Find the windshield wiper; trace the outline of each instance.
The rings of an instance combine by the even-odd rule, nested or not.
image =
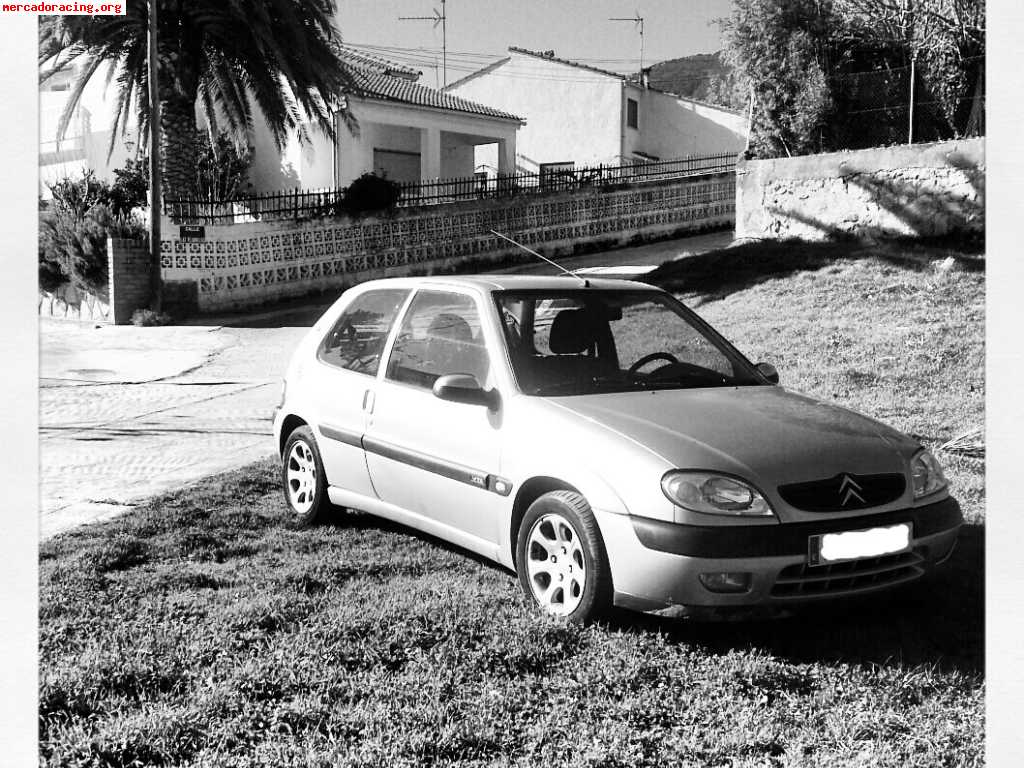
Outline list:
[[[603,389],[610,385],[629,387],[634,384],[620,377],[608,376],[598,376],[571,380],[542,385],[534,388],[532,394],[555,394],[568,391],[581,390],[585,393],[588,389]]]

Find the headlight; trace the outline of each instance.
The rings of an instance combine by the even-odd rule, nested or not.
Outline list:
[[[768,517],[774,515],[771,507],[758,490],[745,482],[736,478],[713,473],[678,470],[672,470],[665,474],[661,482],[663,491],[667,498],[675,504],[688,510],[701,513],[718,515]]]
[[[914,495],[915,500],[932,494],[946,487],[948,482],[943,473],[941,466],[935,457],[927,449],[923,449],[912,458],[911,466]]]

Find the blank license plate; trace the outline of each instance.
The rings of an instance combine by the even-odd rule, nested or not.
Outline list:
[[[863,530],[818,535],[809,537],[809,565],[822,565],[903,552],[910,548],[911,528],[910,522]]]

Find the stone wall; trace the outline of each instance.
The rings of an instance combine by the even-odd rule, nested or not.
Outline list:
[[[489,232],[496,230],[550,256],[565,255],[584,245],[613,247],[643,240],[732,225],[735,184],[731,173],[676,180],[616,191],[591,190],[508,200],[482,200],[395,211],[390,215],[353,220],[330,218],[293,222],[267,222],[207,225],[202,241],[181,239],[178,224],[165,219],[161,247],[163,281],[194,282],[199,312],[243,308],[323,290],[336,289],[374,278],[427,273],[473,259],[500,260],[515,254],[517,258],[532,258]]]
[[[149,307],[151,295],[151,282],[149,250],[145,241],[115,239],[107,240],[108,254],[110,312],[110,321],[116,324],[128,324],[135,310]]]
[[[110,318],[110,306],[105,297],[100,297],[88,292],[78,289],[69,283],[61,286],[52,292],[40,291],[38,307],[40,316],[54,318],[101,322],[108,322]]]
[[[819,240],[843,236],[870,238],[984,233],[985,177],[984,138],[962,140],[768,160],[741,161],[737,167],[736,190],[736,237]]]

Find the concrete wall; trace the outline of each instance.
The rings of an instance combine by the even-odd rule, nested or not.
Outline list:
[[[741,152],[746,146],[747,118],[742,114],[669,94],[628,85],[624,96],[638,101],[638,129],[626,127],[625,107],[623,112],[624,140],[624,153],[639,152],[663,159],[697,155]]]
[[[956,233],[973,234],[984,233],[985,185],[984,138],[980,138],[769,160],[740,161],[736,181],[736,237],[818,240],[849,235],[866,238],[904,236],[936,236]]]
[[[111,238],[108,243],[109,299],[110,308],[109,321],[118,324],[129,324],[135,310],[149,307],[151,295],[150,257],[146,242]]]
[[[490,233],[491,229],[516,237],[520,242],[553,256],[564,255],[585,244],[606,247],[732,225],[734,218],[735,183],[731,173],[684,179],[611,192],[590,190],[546,196],[484,200],[393,211],[391,215],[358,219],[326,218],[295,222],[266,222],[206,225],[204,242],[181,241],[177,224],[165,219],[162,229],[161,260],[163,281],[194,284],[198,311],[245,308],[318,291],[337,290],[368,279],[421,273],[452,267],[469,259],[499,260],[522,252]]]
[[[618,78],[539,58],[512,52],[508,61],[487,72],[449,89],[452,94],[521,116],[526,120],[517,137],[517,164],[521,170],[535,172],[540,163],[571,161],[578,165],[617,163],[621,152],[623,118],[622,81]],[[475,159],[478,165],[497,166],[494,148],[480,148]]]

